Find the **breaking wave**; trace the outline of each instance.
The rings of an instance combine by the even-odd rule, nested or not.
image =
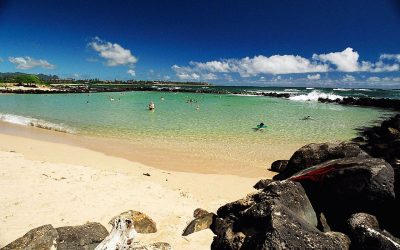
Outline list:
[[[315,91],[309,92],[311,93],[301,95],[293,96],[289,97],[290,100],[299,101],[318,101],[319,98],[334,100],[339,99],[343,99],[343,97],[342,96],[329,93],[325,93],[314,90]]]
[[[352,91],[352,89],[340,88],[335,88],[332,90],[337,91]]]
[[[62,124],[57,124],[38,119],[27,117],[17,115],[9,114],[0,114],[0,121],[25,126],[29,126],[44,129],[51,130],[59,132],[68,133],[74,133],[76,132],[72,129],[67,127]]]

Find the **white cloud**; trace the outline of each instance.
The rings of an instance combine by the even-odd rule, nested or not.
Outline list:
[[[381,60],[396,60],[400,62],[400,54],[382,54],[380,57]]]
[[[205,74],[201,75],[201,78],[205,80],[214,80],[218,79],[217,75],[216,75],[212,73],[207,73],[209,74]]]
[[[24,57],[9,57],[9,61],[14,64],[16,64],[16,68],[20,69],[25,70],[37,67],[41,67],[47,69],[51,69],[55,68],[55,65],[52,64],[45,60],[41,59],[37,60],[28,56]]]
[[[226,73],[230,71],[230,66],[228,62],[220,61],[211,61],[209,62],[204,63],[196,62],[190,62],[191,65],[201,70],[204,70],[212,72]]]
[[[326,54],[314,54],[313,57],[314,60],[319,60],[323,62],[328,62],[333,64],[336,65],[338,71],[347,72],[353,72],[358,71],[359,68],[358,63],[359,54],[351,48],[346,48],[346,49],[340,52],[334,52]]]
[[[370,77],[366,80],[369,82],[378,82],[382,79],[381,78],[374,76],[372,77]]]
[[[320,74],[317,74],[313,75],[307,75],[307,79],[312,80],[318,80],[322,77],[321,76]]]
[[[186,73],[177,73],[177,77],[182,80],[196,80],[200,79],[200,75],[199,75],[195,73],[190,73],[192,74]]]
[[[136,57],[132,55],[131,51],[128,49],[123,48],[122,46],[116,43],[113,43],[102,40],[100,38],[96,37],[87,45],[100,54],[98,55],[106,60],[108,66],[129,65],[133,65],[138,61]]]
[[[242,77],[253,77],[262,74],[288,74],[311,73],[317,73],[333,71],[342,72],[391,72],[400,70],[400,63],[388,62],[390,60],[400,60],[400,54],[382,54],[378,62],[359,61],[359,53],[352,48],[348,47],[342,51],[323,54],[313,54],[312,58],[308,59],[297,55],[275,55],[269,56],[260,55],[252,57],[247,57],[239,59],[235,58],[216,60],[205,62],[197,62],[191,61],[188,66],[183,66],[173,65],[172,68],[177,74],[186,76],[194,73],[201,76],[210,73],[218,74],[219,73],[237,73]],[[319,74],[308,75],[308,80],[317,80]],[[351,78],[345,79],[349,81]]]
[[[349,74],[346,74],[342,79],[343,82],[351,82],[355,81],[355,77]]]
[[[328,71],[328,66],[312,62],[305,58],[299,56],[289,55],[275,55],[268,57],[260,55],[253,58],[246,57],[238,61],[234,62],[234,69],[242,76],[254,76],[261,73],[264,74],[282,74],[299,73],[320,72],[324,72]]]
[[[395,77],[391,79],[393,80],[391,81],[395,82],[399,82],[400,84],[400,77]]]
[[[127,72],[128,74],[134,77],[136,76],[136,74],[135,70],[131,69],[130,68]]]

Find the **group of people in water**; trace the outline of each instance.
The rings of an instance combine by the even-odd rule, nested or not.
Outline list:
[[[258,124],[256,129],[254,130],[263,130],[268,127],[266,125],[262,122],[259,124]],[[149,111],[154,111],[155,109],[155,103],[152,101],[149,102],[148,107]],[[196,103],[198,102],[194,99],[191,98],[186,100],[186,103],[191,103],[189,104]],[[309,115],[299,119],[302,120],[315,120]],[[198,110],[200,109],[200,106],[198,104],[195,109]],[[163,101],[165,100],[164,97],[160,97],[161,101]]]
[[[149,111],[154,111],[155,109],[155,103],[152,101],[151,100],[147,107]],[[197,100],[191,98],[186,100],[186,103],[190,104],[197,103]],[[195,110],[200,110],[200,106],[197,104],[195,108]],[[164,97],[161,97],[160,100],[163,101],[165,100]]]

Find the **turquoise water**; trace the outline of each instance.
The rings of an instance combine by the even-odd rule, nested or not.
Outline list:
[[[123,140],[134,141],[143,139],[197,141],[219,141],[223,143],[254,143],[261,144],[278,143],[285,144],[317,142],[349,139],[356,136],[356,128],[371,124],[382,116],[389,115],[389,112],[371,108],[349,107],[332,104],[323,104],[313,101],[299,101],[257,96],[220,95],[208,94],[180,93],[146,92],[126,92],[120,93],[65,94],[43,95],[0,95],[0,120],[25,125],[32,125],[86,135],[118,138]],[[269,127],[261,132],[252,130],[262,121]],[[154,101],[156,108],[155,112],[148,111],[146,107],[150,101]],[[309,115],[314,119],[305,121],[300,119]],[[196,103],[187,103],[187,99],[193,99]]]

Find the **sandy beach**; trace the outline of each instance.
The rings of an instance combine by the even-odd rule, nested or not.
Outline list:
[[[99,222],[110,229],[108,222],[113,216],[130,209],[146,213],[157,222],[158,232],[154,234],[140,235],[136,239],[146,243],[161,241],[169,242],[174,249],[209,249],[213,236],[210,231],[204,231],[185,237],[181,236],[182,230],[192,218],[193,211],[199,207],[213,212],[221,205],[239,198],[252,191],[252,187],[260,178],[271,178],[273,174],[261,168],[248,177],[244,171],[243,176],[222,174],[198,173],[194,171],[184,172],[157,168],[120,157],[112,156],[86,148],[60,142],[65,139],[61,133],[35,128],[29,128],[2,124],[2,132],[0,136],[0,185],[1,189],[0,200],[0,247],[4,246],[24,234],[31,229],[48,223],[54,226],[79,225],[89,221]],[[255,178],[256,172],[264,174]],[[189,171],[191,164],[186,161]],[[145,172],[151,176],[143,175]]]

